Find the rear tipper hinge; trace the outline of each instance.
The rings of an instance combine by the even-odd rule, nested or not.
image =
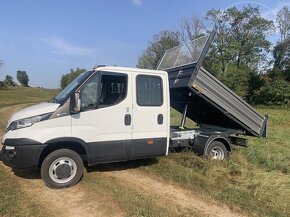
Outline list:
[[[197,91],[199,93],[203,93],[203,90],[195,84],[194,83],[190,86]]]

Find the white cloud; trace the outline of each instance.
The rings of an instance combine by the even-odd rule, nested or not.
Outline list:
[[[141,6],[143,4],[142,0],[132,0],[132,3],[136,6]]]
[[[96,50],[92,48],[89,48],[81,46],[75,45],[69,42],[58,36],[49,36],[51,37],[46,37],[41,39],[41,43],[42,42],[48,45],[52,48],[52,52],[57,54],[64,55],[84,56],[91,56],[96,53]]]

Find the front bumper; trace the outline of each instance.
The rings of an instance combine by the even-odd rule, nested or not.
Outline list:
[[[32,140],[24,139],[6,139],[3,145],[1,153],[1,158],[4,164],[12,168],[20,169],[38,167],[40,156],[45,145]],[[9,149],[6,148],[7,146],[12,147],[14,147],[14,149],[9,148]]]

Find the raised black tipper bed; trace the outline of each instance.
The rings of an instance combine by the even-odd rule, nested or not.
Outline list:
[[[170,92],[170,106],[183,114],[180,127],[171,127],[170,147],[174,149],[182,147],[191,148],[198,154],[208,156],[211,158],[220,160],[227,158],[228,154],[232,149],[232,145],[247,146],[247,140],[243,135],[259,137],[267,137],[267,128],[268,116],[263,117],[252,107],[207,71],[202,65],[203,61],[216,34],[215,29],[208,35],[194,40],[189,43],[176,47],[166,51],[158,66],[158,70],[163,70],[168,71]],[[185,123],[186,117],[197,123],[198,127],[189,129],[184,127]]]

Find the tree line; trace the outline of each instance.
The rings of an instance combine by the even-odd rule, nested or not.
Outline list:
[[[29,87],[28,82],[29,82],[29,78],[27,73],[26,71],[18,70],[17,69],[16,76],[16,77],[18,81],[21,85],[25,87]],[[0,89],[3,89],[7,87],[12,86],[14,87],[18,85],[14,82],[14,81],[12,76],[8,75],[6,75],[4,80],[2,81],[0,81]],[[1,66],[1,62],[0,64]]]
[[[203,64],[205,68],[224,83],[231,89],[247,101],[254,104],[275,105],[290,105],[290,12],[288,6],[284,6],[277,14],[276,19],[277,26],[274,25],[274,21],[262,17],[259,7],[255,7],[248,5],[240,9],[233,7],[223,10],[209,10],[204,18],[194,16],[183,20],[179,30],[162,30],[149,41],[148,46],[138,59],[137,67],[144,68],[156,69],[159,61],[166,50],[184,43],[195,39],[208,33],[208,26],[215,26],[217,35]],[[276,29],[280,34],[280,38],[274,45],[266,36],[274,33]]]

